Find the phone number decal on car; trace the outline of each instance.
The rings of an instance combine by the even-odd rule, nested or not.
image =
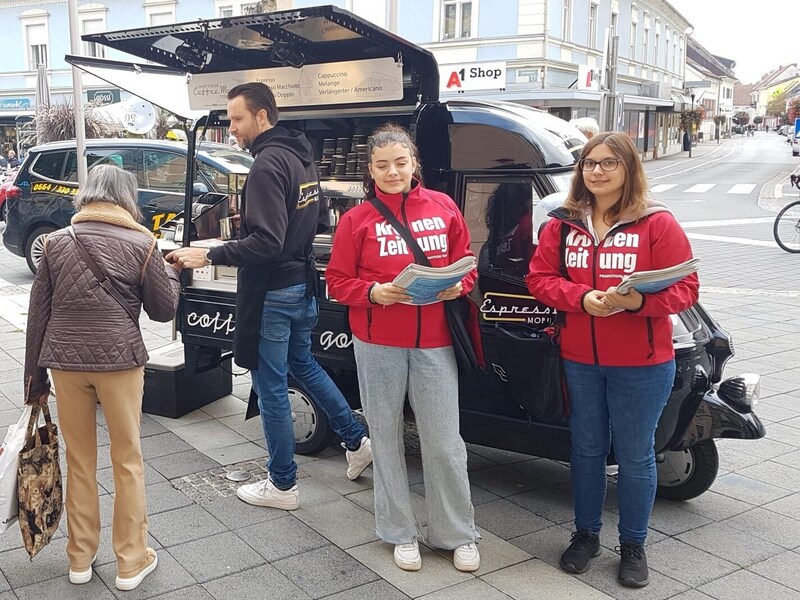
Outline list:
[[[78,193],[78,188],[57,184],[42,182],[33,183],[32,192],[50,192],[63,195],[74,196]]]

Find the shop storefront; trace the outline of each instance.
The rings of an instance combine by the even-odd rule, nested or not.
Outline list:
[[[32,99],[28,97],[7,97],[5,98],[0,98],[0,147],[4,154],[7,150],[12,149],[19,154],[19,142],[21,135],[21,130],[25,123],[30,121],[33,115],[32,107],[33,103]]]

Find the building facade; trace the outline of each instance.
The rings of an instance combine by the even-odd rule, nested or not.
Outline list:
[[[440,64],[440,86],[442,98],[466,96],[517,102],[547,110],[565,119],[600,115],[604,67],[611,60],[606,51],[608,31],[613,30],[619,38],[616,81],[618,121],[615,128],[629,133],[644,157],[656,157],[681,150],[679,112],[690,104],[683,93],[690,23],[665,0],[327,0],[432,51]],[[37,63],[47,64],[52,97],[71,95],[71,72],[63,57],[69,50],[66,1],[24,0],[0,0],[0,16],[7,27],[7,58],[0,81],[0,141],[9,140],[18,121],[32,116]],[[255,3],[244,0],[151,0],[129,3],[119,0],[100,0],[79,5],[80,33],[148,26],[205,18],[234,16],[252,9]],[[126,93],[84,76],[88,99],[99,94],[117,100],[126,98]],[[124,60],[122,54],[84,43],[84,54]],[[322,0],[272,0],[276,9],[318,5]]]

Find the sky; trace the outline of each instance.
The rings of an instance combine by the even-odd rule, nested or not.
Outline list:
[[[797,33],[800,22],[800,0],[684,0],[668,0],[670,4],[694,26],[693,38],[711,53],[734,60],[736,64],[734,71],[738,79],[744,84],[754,83],[763,75],[781,65],[796,63],[800,66],[800,38]]]

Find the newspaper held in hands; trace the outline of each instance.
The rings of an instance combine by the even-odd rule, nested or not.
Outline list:
[[[439,301],[436,296],[441,292],[455,285],[476,267],[476,260],[474,256],[466,256],[445,267],[430,267],[413,263],[404,268],[391,283],[397,286],[404,288],[412,298],[409,304],[420,305],[430,304]]]
[[[626,294],[633,288],[644,294],[651,293],[655,293],[663,290],[698,270],[698,266],[699,258],[693,258],[684,262],[674,266],[662,269],[636,272],[624,277],[616,289],[619,293]]]

